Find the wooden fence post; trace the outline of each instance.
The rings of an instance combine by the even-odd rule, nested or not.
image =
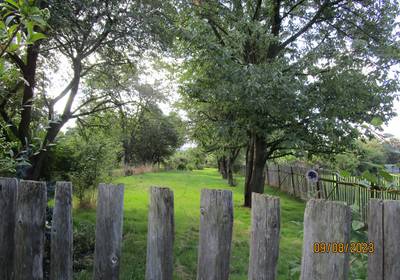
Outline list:
[[[281,180],[280,171],[279,164],[275,165],[277,166],[277,170],[278,182],[278,188],[281,189],[281,182],[280,178]]]
[[[18,182],[15,178],[0,178],[0,279],[8,280],[13,278],[14,243],[15,217]]]
[[[273,280],[277,278],[277,267],[279,252],[280,217],[280,201],[278,197],[263,196],[262,194],[252,193],[252,225],[251,240],[250,255],[248,279],[251,280]]]
[[[51,246],[50,279],[67,280],[73,280],[73,235],[72,212],[72,184],[69,182],[57,182],[55,192],[55,207],[54,205],[51,233]]]
[[[43,270],[44,236],[46,215],[47,195],[46,184],[42,182],[27,181],[21,180],[18,187],[17,202],[15,233],[15,253],[14,266],[15,280],[36,280],[43,279]]]
[[[318,198],[320,199],[321,197],[321,190],[320,185],[320,181],[318,178],[318,181],[316,183],[317,197]]]
[[[390,200],[384,201],[376,199],[371,199],[369,207],[368,230],[368,234],[369,242],[373,242],[374,251],[368,255],[368,280],[392,280],[399,279],[400,271],[400,260],[398,257],[400,253],[400,245],[397,238],[400,236],[400,224],[397,222],[400,215],[400,201],[396,201]]]
[[[119,279],[119,272],[121,252],[123,221],[123,207],[124,185],[115,185],[99,184],[97,201],[96,224],[96,242],[95,247],[94,270],[93,279],[98,280],[115,280]]]
[[[291,182],[293,190],[293,194],[296,198],[296,192],[295,188],[294,175],[293,168],[294,167],[290,166]]]
[[[348,278],[349,266],[349,253],[333,253],[333,249],[332,243],[348,245],[350,241],[351,221],[351,208],[339,202],[311,199],[307,204],[304,216],[304,233],[303,250],[301,272],[301,280],[308,280],[331,279],[340,280],[344,280]],[[326,247],[326,252],[319,252],[313,250],[322,247],[317,244],[321,244]]]
[[[148,217],[147,257],[146,258],[146,280],[173,280],[173,252],[174,230],[174,201],[173,192],[167,188],[152,187],[150,190],[150,205]]]
[[[222,190],[203,189],[201,193],[200,238],[199,242],[198,265],[197,280],[227,280],[229,277],[229,267],[232,235],[233,219],[233,214],[232,191]]]

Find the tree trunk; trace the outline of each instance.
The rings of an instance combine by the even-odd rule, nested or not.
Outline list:
[[[223,179],[227,179],[228,178],[227,165],[227,160],[225,156],[222,156],[222,157],[218,159],[218,161],[219,171],[222,176]]]
[[[231,149],[227,160],[227,174],[228,184],[231,186],[236,186],[236,182],[234,181],[233,174],[233,167],[236,160],[239,154],[240,150],[241,149]]]
[[[26,82],[24,86],[23,96],[22,103],[21,117],[18,129],[18,135],[21,142],[22,146],[26,147],[30,144],[30,140],[31,136],[30,133],[30,125],[32,117],[32,108],[34,96],[35,79],[36,75],[37,63],[39,51],[39,46],[37,43],[27,47],[27,53],[26,64],[22,66],[22,73],[24,78]]]
[[[228,157],[227,164],[227,178],[229,186],[234,186],[236,185],[233,178],[233,162],[231,158],[232,157]]]
[[[266,161],[267,160],[266,143],[264,138],[259,136],[256,134],[252,134],[247,151],[246,158],[246,168],[245,191],[245,201],[244,206],[251,207],[251,196],[252,192],[260,193],[264,193],[264,186],[265,174],[264,170]]]
[[[42,143],[42,146],[46,149],[41,149],[39,153],[35,155],[30,159],[31,165],[21,177],[25,179],[37,181],[42,178],[43,168],[45,164],[48,154],[51,147],[47,145],[54,142],[56,137],[64,124],[66,123],[66,120],[57,123],[50,123],[50,127],[45,138]]]
[[[254,137],[250,135],[250,139],[249,142],[247,146],[246,155],[245,176],[244,197],[244,206],[249,207],[251,207],[251,190],[249,189],[250,185],[249,182],[251,178],[252,174],[252,170],[254,155]]]
[[[80,58],[76,58],[73,62],[74,66],[74,78],[70,93],[62,115],[60,121],[57,122],[51,121],[45,137],[42,143],[42,148],[39,153],[35,155],[30,158],[31,165],[26,171],[23,178],[31,180],[38,180],[42,177],[42,173],[50,147],[47,145],[54,143],[56,137],[65,123],[66,123],[70,120],[72,116],[71,109],[75,98],[78,92],[82,68],[81,62]]]

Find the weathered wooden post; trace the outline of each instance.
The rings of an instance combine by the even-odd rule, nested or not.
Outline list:
[[[119,272],[121,252],[123,221],[123,207],[124,185],[116,185],[99,184],[97,201],[96,224],[96,241],[95,248],[94,269],[93,280],[115,280],[119,279]]]
[[[293,194],[296,198],[296,192],[295,188],[296,186],[295,187],[294,177],[294,173],[293,168],[294,167],[290,166],[290,171],[291,181],[293,192]]]
[[[11,178],[0,178],[0,279],[8,280],[13,278],[13,271],[14,249],[14,238],[16,207],[16,203],[18,183],[17,179]]]
[[[199,242],[198,265],[197,280],[227,280],[229,277],[229,267],[232,235],[233,219],[233,213],[232,192],[225,190],[219,190],[203,189],[201,193],[200,238]]]
[[[73,280],[73,235],[72,212],[72,184],[69,182],[57,182],[55,192],[55,207],[54,205],[51,233],[51,246],[50,279],[69,280]]]
[[[14,280],[36,280],[43,279],[43,268],[44,238],[46,211],[47,197],[46,183],[42,182],[26,181],[21,180],[18,187],[17,204],[15,231],[15,248],[14,271]]]
[[[398,239],[400,235],[400,224],[398,220],[400,216],[400,201],[388,200],[384,201],[376,199],[371,199],[369,206],[368,231],[368,237],[370,244],[370,253],[368,257],[368,280],[392,280],[399,279],[400,273],[400,261],[399,257],[400,251],[400,245]]]
[[[148,217],[147,257],[146,258],[146,280],[173,280],[173,253],[174,231],[174,201],[173,192],[167,188],[152,187],[150,190],[150,205]]]
[[[344,280],[348,278],[349,266],[350,239],[351,223],[351,208],[339,202],[322,200],[311,199],[307,204],[304,216],[304,233],[303,250],[301,272],[301,280],[314,280],[327,279]],[[348,253],[345,249],[348,243]],[[324,251],[319,249],[324,247]],[[337,248],[344,248],[342,250]]]
[[[275,165],[277,166],[277,170],[278,184],[278,188],[281,189],[281,180],[280,171],[279,164]]]
[[[252,228],[251,237],[250,256],[248,278],[250,280],[273,280],[277,278],[277,267],[279,252],[280,217],[280,201],[278,197],[265,196],[261,194],[252,193]]]

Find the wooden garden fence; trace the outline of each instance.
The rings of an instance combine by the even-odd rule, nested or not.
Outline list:
[[[346,202],[347,205],[354,206],[353,209],[359,214],[362,221],[367,224],[368,217],[369,202],[371,198],[377,198],[385,200],[400,200],[400,190],[381,187],[371,188],[363,183],[360,179],[353,177],[341,177],[335,172],[324,170],[317,170],[320,178],[317,183],[309,183],[306,177],[306,172],[310,169],[305,167],[282,165],[278,165],[268,164],[266,168],[266,174],[265,179],[267,185],[278,188],[282,191],[301,199],[307,201],[312,198],[320,198],[329,200]]]
[[[317,199],[310,199],[304,214],[304,229],[303,252],[301,266],[301,280],[333,279],[337,280],[348,279],[350,253],[368,253],[368,280],[391,280],[398,279],[400,272],[400,243],[396,240],[400,234],[400,225],[397,221],[400,214],[400,201],[391,201],[373,200],[370,204],[370,215],[369,242],[366,248],[350,243],[351,215],[350,207],[340,202]],[[0,279],[9,280],[32,280],[43,279],[43,266],[45,219],[47,201],[45,183],[4,178],[0,178]],[[232,192],[227,190],[204,189],[201,193],[200,214],[200,234],[199,238],[197,280],[225,280],[229,278],[233,220],[233,207]],[[96,242],[95,246],[93,280],[108,280],[119,279],[123,223],[123,204],[124,186],[100,184],[98,190],[96,221]],[[279,256],[280,222],[280,198],[252,193],[253,206],[251,212],[250,255],[248,273],[248,280],[273,280],[277,278],[277,268]],[[145,280],[173,280],[174,210],[174,201],[173,192],[167,188],[151,187],[150,192],[147,251]],[[51,249],[50,278],[58,280],[73,280],[72,258],[73,252],[72,227],[72,187],[70,182],[58,182],[56,186],[55,201],[51,231]]]

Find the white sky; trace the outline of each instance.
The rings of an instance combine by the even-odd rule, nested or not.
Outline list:
[[[398,138],[400,138],[400,101],[398,100],[397,99],[394,103],[394,108],[397,113],[397,116],[390,121],[387,126],[383,126],[385,134],[386,133],[388,133],[393,135],[397,137]]]

